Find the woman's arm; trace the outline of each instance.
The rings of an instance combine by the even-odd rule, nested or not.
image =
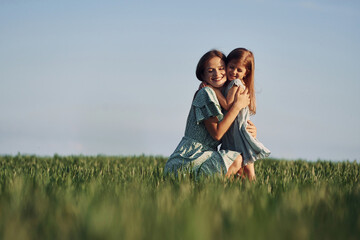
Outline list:
[[[212,117],[203,121],[207,130],[210,134],[215,140],[220,141],[223,136],[229,128],[239,113],[241,109],[249,105],[250,101],[247,89],[241,93],[240,88],[238,88],[235,94],[234,101],[232,105],[228,111],[225,115],[222,121],[218,122],[220,121],[216,117]]]
[[[257,135],[257,130],[254,124],[249,120],[247,122],[248,124],[246,128],[247,132],[248,131],[255,139]]]

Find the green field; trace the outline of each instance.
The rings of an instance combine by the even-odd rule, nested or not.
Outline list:
[[[255,165],[258,180],[254,183],[242,180],[227,180],[220,176],[206,177],[195,179],[191,174],[181,174],[179,178],[163,176],[163,167],[167,159],[163,157],[144,156],[120,157],[96,156],[97,157],[77,156],[63,157],[59,156],[47,157],[16,155],[18,156],[0,156],[0,239],[185,239],[360,239],[360,186],[359,182],[360,164],[355,162],[335,162],[321,161],[315,162],[278,160],[270,159],[258,161]]]

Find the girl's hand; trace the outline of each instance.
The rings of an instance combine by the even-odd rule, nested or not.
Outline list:
[[[248,124],[246,128],[247,132],[248,131],[255,139],[257,135],[257,130],[254,124],[249,120],[247,122]]]
[[[236,93],[235,94],[234,100],[233,107],[237,107],[240,110],[244,108],[250,104],[250,99],[247,88],[245,91],[241,91],[241,88],[238,88]]]
[[[240,88],[240,93],[243,93],[245,90],[246,89],[242,87],[238,87]]]
[[[207,83],[203,81],[202,82],[199,86],[199,89],[197,90],[199,90],[207,86]]]

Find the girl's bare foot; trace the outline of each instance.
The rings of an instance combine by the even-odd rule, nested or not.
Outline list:
[[[254,163],[250,163],[248,164],[244,167],[245,173],[248,177],[249,181],[251,182],[256,180],[256,177],[254,167]]]

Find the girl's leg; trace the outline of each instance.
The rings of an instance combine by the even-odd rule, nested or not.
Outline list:
[[[242,165],[242,157],[243,156],[239,155],[238,156],[230,166],[225,176],[226,177],[228,178],[235,174],[241,169]]]
[[[249,180],[252,181],[256,180],[255,172],[254,167],[254,163],[251,163],[247,164],[244,168],[244,170],[246,174],[247,175]]]
[[[236,176],[237,177],[240,179],[244,179],[245,177],[244,166],[243,166],[237,171]]]

